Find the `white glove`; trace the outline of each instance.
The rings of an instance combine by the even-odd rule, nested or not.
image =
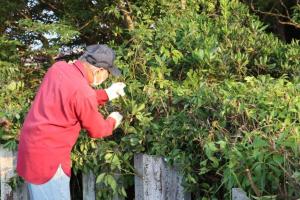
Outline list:
[[[123,118],[123,116],[118,112],[113,112],[107,117],[110,117],[114,119],[115,119],[116,122],[115,125],[114,129],[118,127],[120,124]]]
[[[120,96],[124,96],[125,94],[124,89],[126,85],[124,84],[126,83],[120,82],[116,82],[118,83],[113,83],[111,86],[106,89],[105,90],[108,96],[109,100],[112,100],[119,97]]]

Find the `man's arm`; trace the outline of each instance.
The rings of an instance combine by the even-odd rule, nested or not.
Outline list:
[[[121,82],[116,82],[118,83],[114,83],[109,87],[105,89],[103,89],[93,90],[97,93],[96,94],[98,105],[102,106],[103,105],[109,100],[112,100],[119,97],[119,96],[123,96],[125,95],[124,88],[126,87],[125,83]]]
[[[94,96],[85,97],[83,96],[77,96],[75,104],[75,109],[76,115],[82,127],[83,128],[87,130],[90,137],[95,138],[102,138],[111,135],[116,123],[116,120],[109,116],[106,120],[98,111],[98,106]]]
[[[96,89],[95,92],[96,92],[97,102],[99,106],[103,106],[109,99],[107,94],[105,90],[103,89]]]

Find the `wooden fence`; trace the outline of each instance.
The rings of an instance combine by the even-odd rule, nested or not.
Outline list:
[[[163,158],[155,156],[151,156],[143,154],[136,154],[134,158],[134,166],[136,171],[135,182],[135,200],[191,200],[191,194],[184,191],[183,187],[181,186],[182,176],[177,172],[176,168],[169,168]],[[25,184],[24,184],[14,192],[8,184],[10,178],[15,175],[16,157],[16,153],[3,149],[0,145],[0,166],[1,200],[29,200],[28,192]],[[97,189],[95,182],[95,175],[89,173],[87,174],[83,174],[82,182],[83,192],[83,200],[95,200],[96,198],[95,192]],[[232,188],[232,200],[249,200],[249,199],[244,191],[238,188]],[[114,200],[123,200],[123,199],[115,195]]]

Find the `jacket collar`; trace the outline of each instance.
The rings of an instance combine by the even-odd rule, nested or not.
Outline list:
[[[80,60],[76,60],[73,64],[81,73],[86,80],[88,81],[88,79],[86,71],[81,61]]]

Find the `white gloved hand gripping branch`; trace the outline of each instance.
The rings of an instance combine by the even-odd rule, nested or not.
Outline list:
[[[123,118],[123,116],[118,112],[114,112],[110,113],[108,117],[110,117],[114,119],[115,119],[116,122],[115,125],[114,129],[116,129],[120,124]]]
[[[125,83],[121,82],[116,82],[118,83],[114,83],[109,87],[105,89],[106,92],[110,101],[119,97],[119,96],[123,96],[125,95],[124,88],[126,87]]]

